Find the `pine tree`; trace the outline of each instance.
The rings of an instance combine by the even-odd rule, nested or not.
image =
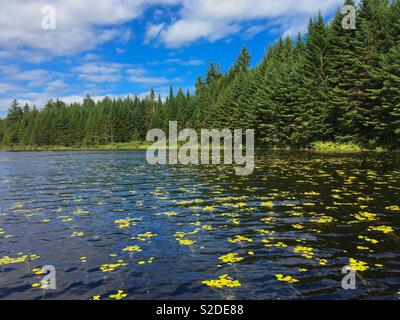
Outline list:
[[[246,46],[243,46],[243,47],[239,56],[233,66],[230,72],[236,75],[242,72],[247,72],[249,69],[251,60],[251,56]]]
[[[325,24],[321,12],[320,12],[317,18],[310,21],[305,52],[304,72],[302,77],[303,81],[303,99],[302,103],[304,107],[305,115],[306,140],[310,142],[321,140],[328,140],[332,138],[333,132],[333,127],[329,120],[332,112],[329,106],[330,96],[328,86],[328,77],[330,58],[330,46],[328,29]]]

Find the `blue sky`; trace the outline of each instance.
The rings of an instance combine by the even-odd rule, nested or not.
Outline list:
[[[167,94],[170,86],[192,90],[197,76],[202,75],[211,61],[221,62],[223,70],[227,70],[235,59],[243,45],[247,45],[253,57],[253,65],[259,62],[269,44],[280,36],[293,35],[305,31],[309,18],[321,9],[327,19],[342,4],[342,0],[195,0],[34,0],[14,0],[0,3],[0,94],[0,117],[5,116],[13,98],[36,105],[40,108],[49,98],[59,98],[67,102],[81,101],[87,93],[97,99],[107,96],[123,96],[129,94],[146,95],[152,87],[163,96]],[[47,21],[52,12],[42,8],[50,4],[55,11],[55,29],[46,30],[42,28],[42,20]]]

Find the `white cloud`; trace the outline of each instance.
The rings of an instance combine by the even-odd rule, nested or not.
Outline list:
[[[91,53],[89,53],[85,55],[84,58],[85,60],[90,61],[100,60],[102,57],[100,55]]]
[[[158,84],[156,85],[168,83],[170,80],[164,77],[159,77],[141,76],[130,76],[129,78],[128,76],[128,81],[135,83],[137,83],[147,85],[153,85]]]
[[[161,31],[165,26],[164,22],[160,24],[151,24],[147,26],[147,28],[144,39],[144,43],[147,44],[152,40],[158,37]]]
[[[0,67],[0,71],[5,79],[15,81],[30,81],[32,85],[32,83],[42,83],[52,78],[49,71],[42,69],[36,69],[21,71],[17,66],[13,65],[4,65]]]
[[[298,23],[299,18],[306,21],[320,9],[324,12],[331,12],[344,2],[341,0],[281,0],[279,1],[271,0],[182,0],[183,8],[180,14],[180,18],[176,21],[162,29],[159,36],[159,40],[169,47],[174,48],[180,47],[198,40],[203,39],[212,42],[231,35],[241,30],[245,22],[260,20],[280,20],[285,23],[280,26],[284,33],[292,33],[296,30],[302,30]],[[281,18],[295,18],[297,24],[293,25],[291,20]],[[251,32],[258,31],[253,29]]]
[[[293,23],[290,18],[296,20],[300,17],[305,21],[320,9],[324,12],[330,12],[343,3],[343,0],[251,0],[91,0],[15,0],[2,4],[0,19],[0,59],[21,59],[32,62],[40,62],[50,57],[70,55],[95,49],[100,45],[111,40],[126,42],[132,37],[132,31],[126,27],[126,23],[143,16],[146,9],[156,5],[165,5],[167,12],[166,16],[172,20],[169,24],[165,21],[157,22],[156,14],[149,23],[144,38],[145,43],[156,40],[171,48],[181,47],[201,39],[212,42],[229,36],[240,31],[244,31],[244,24],[251,22],[262,24],[268,20],[282,21],[282,33],[292,33],[296,30],[304,28],[297,22]],[[56,30],[42,30],[41,23],[43,18],[42,11],[43,5],[53,5],[56,10]],[[253,28],[248,31],[253,34],[259,30]],[[249,28],[248,24],[245,29]]]
[[[47,70],[39,69],[33,69],[35,70],[31,70],[19,72],[12,76],[14,80],[23,81],[42,81],[48,79],[50,76],[48,71]]]
[[[172,59],[168,59],[161,61],[153,61],[148,64],[150,65],[154,65],[171,64],[175,64],[175,65],[191,67],[196,66],[201,66],[205,65],[205,62],[203,60],[199,59],[191,59],[185,60],[187,59],[174,58],[170,58]]]
[[[205,62],[203,60],[197,59],[184,60],[180,59],[170,59],[166,60],[166,63],[175,64],[177,64],[183,66],[200,66],[205,65]]]
[[[115,50],[117,54],[121,54],[125,53],[125,49],[120,48],[116,48]]]
[[[8,94],[20,91],[21,89],[21,88],[12,84],[4,83],[0,83],[0,94]]]
[[[110,63],[99,61],[89,62],[79,66],[72,68],[71,71],[78,73],[78,79],[82,81],[86,81],[98,83],[109,82],[116,82],[122,80],[121,70],[124,65],[117,63]]]
[[[228,22],[216,20],[179,20],[161,32],[160,35],[161,41],[171,48],[177,48],[189,43],[191,43],[199,39],[203,38],[209,41],[214,42],[239,31],[240,29],[238,25],[232,22]]]
[[[125,1],[117,0],[67,0],[19,0],[7,1],[7,5],[2,1],[0,19],[0,58],[10,58],[22,55],[26,60],[38,62],[51,56],[69,55],[96,48],[100,44],[113,40],[128,41],[131,36],[131,30],[119,27],[123,24],[141,16],[147,7],[157,4],[176,4],[180,0],[129,0]],[[44,30],[41,25],[43,20],[42,7],[49,4],[55,7],[56,13],[56,30]]]
[[[69,88],[69,85],[62,80],[55,80],[48,83],[47,84],[46,91],[51,92],[57,91],[60,90],[65,90]]]
[[[129,69],[125,72],[127,72],[127,79],[129,82],[136,83],[144,85],[159,85],[166,84],[174,82],[179,82],[182,80],[179,78],[169,79],[165,77],[157,77],[148,75],[148,74],[147,70],[141,69]]]

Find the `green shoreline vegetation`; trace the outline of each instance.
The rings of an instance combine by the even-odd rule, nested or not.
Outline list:
[[[100,151],[127,150],[125,151],[134,150],[147,150],[151,148],[152,143],[140,141],[133,141],[126,143],[115,143],[106,145],[88,146],[34,146],[24,146],[0,147],[0,151],[15,152],[21,152],[62,151]],[[385,152],[389,150],[379,147],[372,149],[367,149],[353,143],[318,142],[314,142],[310,148],[304,149],[282,148],[256,148],[256,150],[262,151],[273,150],[271,151],[289,150],[307,151],[325,153],[352,153],[369,152],[373,151],[378,152]],[[223,145],[221,145],[221,152],[223,149]],[[200,146],[197,147],[200,151]],[[179,144],[177,148],[181,147]]]
[[[129,96],[117,99],[106,98],[95,102],[89,95],[80,103],[67,104],[59,100],[50,100],[42,109],[26,104],[21,106],[15,99],[5,119],[0,119],[0,150],[94,150],[145,149],[148,145],[144,141],[149,130],[157,128],[167,132],[169,121],[178,121],[178,130],[192,128],[198,131],[202,128],[229,129],[256,129],[256,147],[266,149],[276,148],[288,149],[313,149],[319,152],[358,152],[366,150],[400,150],[400,0],[362,0],[357,6],[357,29],[345,30],[342,26],[343,15],[339,9],[331,22],[325,22],[321,13],[310,20],[307,33],[294,41],[289,37],[280,39],[269,47],[263,59],[255,67],[251,67],[251,56],[245,46],[229,70],[223,73],[219,65],[211,63],[204,78],[198,77],[193,93],[170,89],[169,97],[163,99],[152,90],[147,97]],[[346,0],[344,4],[356,6],[354,0]]]

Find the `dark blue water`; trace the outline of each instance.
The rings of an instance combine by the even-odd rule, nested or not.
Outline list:
[[[96,295],[105,300],[122,289],[128,299],[398,299],[400,287],[400,207],[400,155],[396,154],[321,155],[303,152],[258,152],[255,173],[248,177],[237,177],[232,167],[216,166],[150,166],[145,162],[145,151],[111,152],[0,153],[0,299],[89,299]],[[341,270],[351,259],[367,268],[357,271],[357,290],[343,290]],[[56,270],[57,290],[46,290],[32,286],[43,278],[34,270],[52,264]],[[202,282],[217,279],[226,274],[237,284],[233,287],[212,287]],[[279,275],[292,277],[295,281],[279,281]]]

